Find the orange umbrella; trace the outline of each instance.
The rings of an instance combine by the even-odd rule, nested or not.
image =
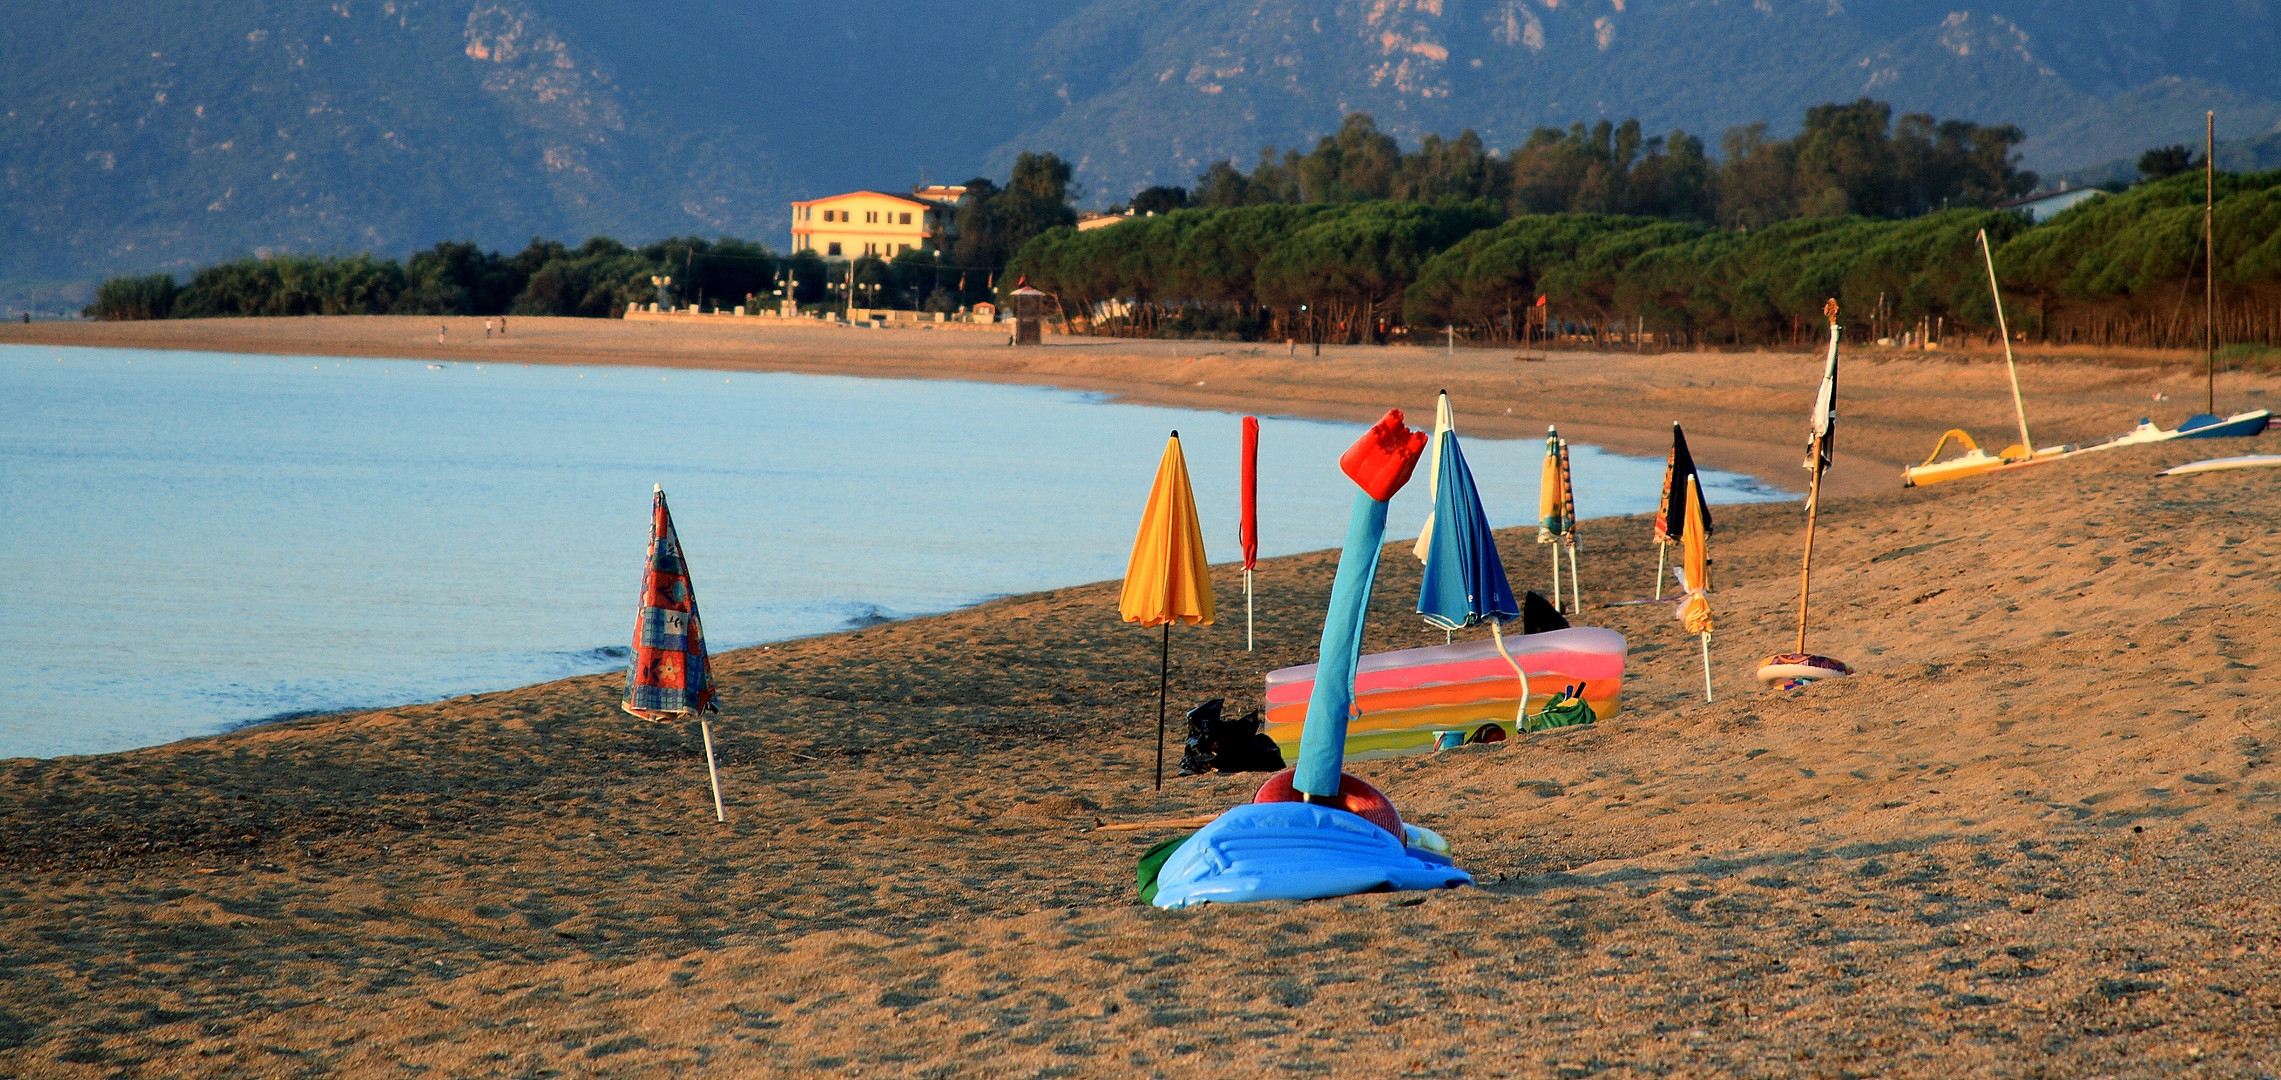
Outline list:
[[[1682,556],[1679,571],[1684,594],[1676,615],[1687,631],[1699,635],[1702,643],[1707,702],[1712,700],[1711,670],[1708,649],[1714,622],[1707,594],[1710,588],[1707,519],[1707,509],[1696,477],[1688,476],[1685,481],[1685,501],[1686,511],[1681,540]]]
[[[1160,702],[1155,785],[1160,791],[1168,691],[1169,629],[1175,621],[1204,626],[1214,622],[1215,607],[1205,550],[1189,478],[1177,431],[1172,432],[1163,454],[1136,537],[1120,599],[1120,615],[1124,621],[1164,627],[1160,656]]]

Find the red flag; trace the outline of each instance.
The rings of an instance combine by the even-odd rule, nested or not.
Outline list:
[[[1548,296],[1544,294],[1540,294],[1536,301],[1534,306],[1543,307],[1547,305]]]
[[[1244,416],[1241,423],[1242,432],[1239,539],[1243,554],[1243,568],[1248,571],[1256,568],[1258,542],[1256,518],[1257,458],[1259,423],[1256,417]]]

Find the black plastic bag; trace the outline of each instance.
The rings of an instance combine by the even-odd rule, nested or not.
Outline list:
[[[1526,593],[1522,607],[1522,626],[1524,634],[1533,634],[1569,628],[1570,624],[1553,604],[1535,591],[1531,590]]]
[[[1213,771],[1217,762],[1217,753],[1215,725],[1219,722],[1225,699],[1214,698],[1186,712],[1186,731],[1184,752],[1177,771],[1180,776],[1200,775]]]
[[[1233,721],[1213,721],[1212,726],[1219,771],[1223,773],[1262,772],[1277,772],[1285,767],[1280,747],[1262,731],[1262,719],[1259,710],[1252,710]]]

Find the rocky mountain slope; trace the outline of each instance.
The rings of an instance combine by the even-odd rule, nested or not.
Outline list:
[[[1404,139],[1473,127],[1493,146],[1518,144],[1533,126],[1636,114],[1654,131],[1681,125],[1712,142],[1727,125],[1767,120],[1781,133],[1812,103],[1873,95],[1908,109],[2023,126],[2029,167],[2048,170],[2103,162],[2199,135],[2202,109],[2219,109],[2223,136],[2253,138],[2281,122],[2281,15],[2265,0],[2008,0],[1965,11],[1913,0],[1852,8],[1836,0],[1267,0],[1239,6],[1192,0],[1007,0],[982,13],[893,0],[856,0],[823,8],[786,1],[671,0],[638,8],[586,0],[346,0],[320,5],[130,1],[98,6],[31,0],[0,44],[0,279],[58,278],[190,265],[249,250],[404,252],[450,236],[515,246],[531,236],[742,234],[781,244],[788,199],[822,191],[1001,173],[1018,148],[1052,149],[1073,160],[1094,202],[1110,202],[1147,183],[1181,183],[1221,156],[1245,163],[1264,145],[1304,145],[1359,109]]]

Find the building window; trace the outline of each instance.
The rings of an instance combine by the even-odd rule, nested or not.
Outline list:
[[[897,245],[898,250],[898,254],[909,252],[911,249],[911,245],[905,243]],[[906,219],[909,215],[905,215]]]
[[[839,242],[830,242],[828,245],[827,255],[831,257],[838,257],[842,255],[842,244]]]
[[[876,223],[878,218],[878,212],[874,211],[867,211],[865,220],[867,224]]]
[[[900,216],[900,224],[904,225],[908,225],[912,224],[912,214],[908,212],[903,212]]]

